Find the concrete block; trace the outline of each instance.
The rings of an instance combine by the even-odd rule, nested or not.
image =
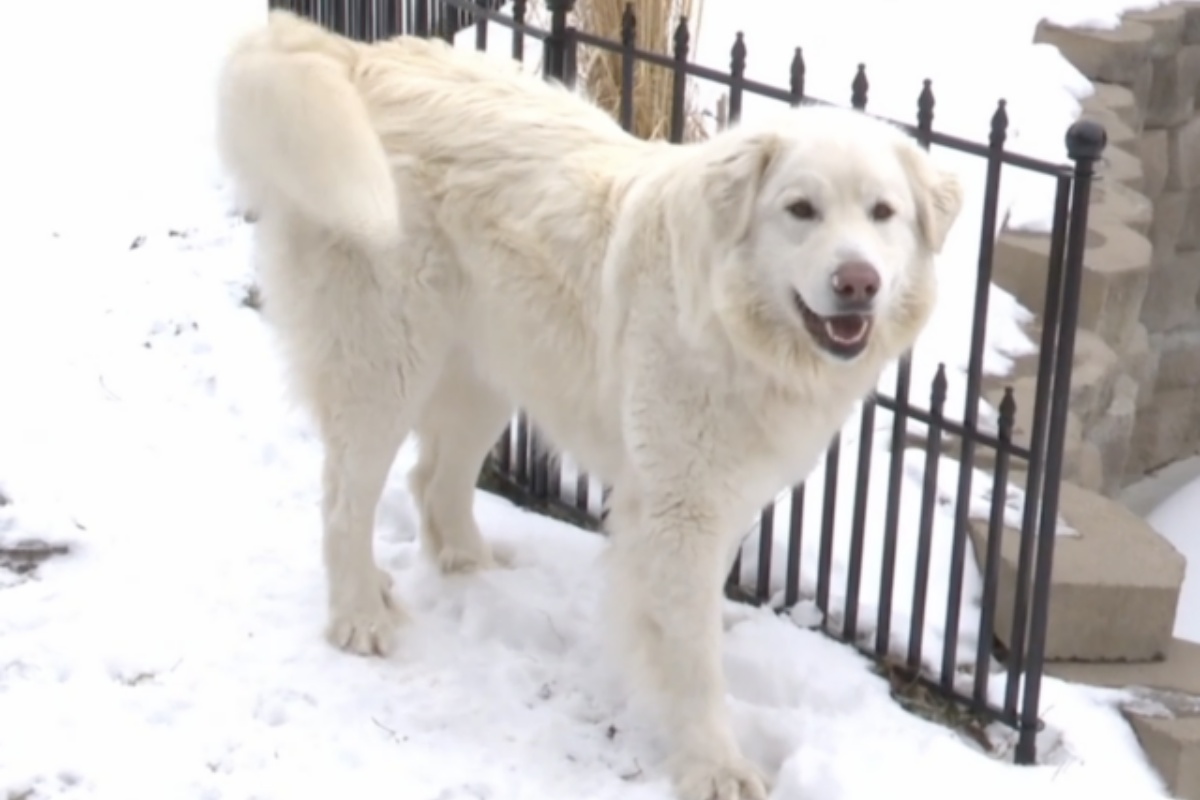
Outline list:
[[[1182,68],[1184,63],[1177,57],[1182,46],[1186,19],[1185,10],[1176,5],[1166,5],[1152,10],[1128,12],[1124,17],[1126,24],[1133,22],[1147,25],[1154,32],[1147,48],[1150,61],[1150,83],[1143,94],[1135,91],[1144,101],[1144,123],[1147,128],[1159,128],[1177,125],[1191,117],[1194,106],[1194,85]]]
[[[1140,159],[1131,152],[1122,149],[1118,147],[1107,147],[1097,167],[1098,182],[1120,183],[1136,191],[1144,193],[1145,185],[1145,173]]]
[[[1156,37],[1154,28],[1144,23],[1129,21],[1112,30],[1085,30],[1062,27],[1043,21],[1036,28],[1034,42],[1052,44],[1058,48],[1065,58],[1091,80],[1118,84],[1132,88],[1141,74],[1149,68],[1151,46]]]
[[[1147,661],[1162,658],[1170,644],[1177,600],[1184,573],[1184,557],[1145,523],[1115,501],[1065,482],[1061,487],[1060,514],[1081,535],[1077,537],[1056,536],[1046,653],[1048,660],[1097,661]],[[995,635],[1006,642],[1011,632],[1020,533],[1006,528],[1002,539]],[[986,525],[974,524],[972,530],[977,558],[986,551]],[[1016,485],[1023,485],[1024,476],[1014,475]]]
[[[1184,228],[1188,207],[1191,200],[1191,193],[1183,190],[1172,190],[1160,194],[1153,202],[1153,216],[1149,235],[1153,248],[1155,260],[1160,263],[1173,257]]]
[[[1184,45],[1200,44],[1200,0],[1177,0],[1177,5],[1184,10],[1185,18],[1183,41]]]
[[[1156,393],[1182,389],[1196,390],[1200,385],[1200,329],[1194,328],[1186,330],[1178,330],[1163,334],[1158,334],[1154,337],[1155,347],[1159,354],[1159,364],[1155,386]]]
[[[1186,11],[1178,5],[1168,4],[1153,9],[1128,11],[1123,16],[1123,26],[1133,23],[1145,25],[1151,28],[1152,35],[1147,47],[1149,56],[1153,59],[1157,59],[1172,56],[1179,50],[1183,43],[1186,21]]]
[[[1011,386],[1016,407],[1012,434],[1014,443],[1022,447],[1029,447],[1032,434],[1032,426],[1035,414],[1036,375],[1025,376],[986,382],[983,391],[984,397],[994,406],[998,406],[1004,394],[1005,388]],[[1064,445],[1063,473],[1073,479],[1079,474],[1082,457],[1083,429],[1074,399],[1071,400]],[[982,469],[990,469],[994,464],[994,451],[989,448],[981,448],[977,451],[976,466]],[[1072,380],[1073,389],[1076,383]]]
[[[1138,323],[1152,261],[1152,248],[1149,239],[1127,226],[1100,217],[1090,222],[1080,299],[1080,327],[1098,334],[1112,347],[1120,349],[1132,334],[1134,326]],[[1049,255],[1049,236],[1005,231],[996,241],[992,281],[1014,295],[1027,308],[1039,315],[1043,312]]]
[[[1164,189],[1166,183],[1168,170],[1168,134],[1165,129],[1144,130],[1131,150],[1141,161],[1144,176],[1143,191],[1150,198],[1156,198]]]
[[[1169,644],[1163,660],[1149,663],[1103,663],[1053,662],[1047,664],[1047,673],[1063,680],[1109,688],[1132,689],[1133,698],[1123,709],[1148,759],[1162,777],[1171,796],[1184,800],[1200,800],[1200,702],[1200,644],[1174,638]]]
[[[1050,236],[1012,231],[1004,231],[996,240],[993,262],[993,282],[1013,295],[1028,309],[1040,317],[1044,310],[1047,273],[1050,256]]]
[[[1169,169],[1166,190],[1172,190],[1200,188],[1200,115],[1171,130],[1169,135],[1168,156]]]
[[[1176,248],[1185,251],[1200,249],[1200,188],[1190,190],[1186,211],[1177,237]]]
[[[1195,107],[1195,82],[1185,72],[1185,67],[1190,69],[1193,65],[1190,59],[1185,61],[1178,53],[1166,57],[1151,59],[1151,83],[1147,96],[1145,111],[1145,128],[1168,128],[1181,124],[1192,117]]]
[[[1146,294],[1141,311],[1141,320],[1152,333],[1169,335],[1180,328],[1193,327],[1200,321],[1197,314],[1197,296],[1200,291],[1200,250],[1170,256],[1157,264],[1149,276]],[[1166,376],[1160,374],[1160,381]],[[1159,369],[1166,367],[1165,362]]]
[[[1107,225],[1098,219],[1089,229],[1090,246],[1085,250],[1083,277],[1079,301],[1079,322],[1081,327],[1096,333],[1113,348],[1119,349],[1127,342],[1139,320],[1152,261],[1152,248],[1148,239],[1125,226]]]
[[[1150,392],[1154,374],[1148,336],[1143,326],[1137,325],[1126,350],[1119,355],[1095,334],[1085,330],[1077,331],[1072,369],[1069,423],[1065,472],[1068,479],[1080,486],[1112,496],[1119,490],[1124,478],[1139,395]],[[1016,435],[1026,437],[1031,420],[1038,358],[1036,354],[1017,359],[1011,376],[984,379],[984,395],[994,403],[998,403],[1006,386],[1012,386],[1017,404]],[[1040,340],[1041,328],[1035,325],[1028,333],[1036,341]]]
[[[1137,154],[1137,144],[1141,133],[1133,129],[1120,115],[1117,110],[1101,106],[1094,102],[1095,95],[1082,102],[1080,118],[1097,122],[1104,127],[1107,135],[1107,146],[1120,148],[1133,153]]]
[[[1072,471],[1064,471],[1062,479],[1071,483],[1085,490],[1102,494],[1106,479],[1104,472],[1104,457],[1099,446],[1089,441],[1081,440],[1078,446],[1078,456],[1072,460]]]
[[[1200,716],[1166,718],[1133,714],[1126,714],[1144,752],[1170,791],[1171,796],[1180,800],[1200,800]]]
[[[1093,446],[1097,452],[1099,481],[1096,489],[1107,497],[1115,497],[1123,487],[1137,410],[1136,401],[1139,389],[1137,383],[1130,377],[1119,374],[1113,382],[1108,405],[1101,416],[1088,427],[1084,436],[1085,444]],[[1090,488],[1089,484],[1081,482],[1082,488]]]
[[[1200,643],[1173,638],[1168,642],[1161,659],[1144,662],[1091,662],[1055,661],[1047,666],[1047,673],[1063,680],[1108,688],[1142,687],[1193,696],[1200,696]]]
[[[1127,127],[1139,134],[1143,128],[1141,111],[1131,89],[1114,83],[1107,83],[1093,80],[1094,94],[1082,101],[1082,110],[1108,110],[1115,114]]]
[[[1101,181],[1094,183],[1089,213],[1090,219],[1124,225],[1145,236],[1150,236],[1153,220],[1153,204],[1147,196],[1120,183]]]
[[[1078,416],[1085,431],[1092,425],[1112,402],[1114,385],[1119,375],[1119,361],[1116,353],[1098,336],[1086,330],[1077,331],[1072,368],[1070,403],[1072,413]]]
[[[1129,471],[1143,473],[1159,468],[1168,463],[1195,453],[1200,442],[1200,391],[1192,388],[1156,391],[1150,404],[1139,411],[1135,424]]]
[[[1130,377],[1138,387],[1136,402],[1137,408],[1140,409],[1149,404],[1153,396],[1158,367],[1158,353],[1151,347],[1149,333],[1144,325],[1138,324],[1135,328],[1130,340],[1125,349],[1118,353],[1118,373]]]
[[[1200,108],[1197,100],[1200,96],[1200,44],[1190,44],[1182,47],[1177,57],[1178,61],[1178,79],[1181,90],[1191,92],[1193,108]]]
[[[1118,116],[1121,121],[1136,133],[1141,134],[1144,129],[1144,117],[1143,108],[1139,105],[1138,100],[1131,88],[1119,84],[1093,80],[1093,95],[1083,102],[1084,107],[1092,105],[1109,109]]]

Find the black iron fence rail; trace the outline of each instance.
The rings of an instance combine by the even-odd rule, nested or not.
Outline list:
[[[947,413],[947,374],[940,364],[930,386],[926,408],[912,402],[912,353],[899,360],[892,395],[879,392],[863,401],[854,453],[857,465],[849,495],[839,485],[844,434],[835,435],[819,475],[823,483],[813,599],[825,618],[823,630],[884,660],[899,660],[922,683],[1018,730],[1017,763],[1034,763],[1067,416],[1091,185],[1106,140],[1102,126],[1079,121],[1064,133],[1068,164],[1044,161],[1005,149],[1009,121],[1004,100],[998,101],[986,142],[972,141],[933,130],[935,97],[927,79],[916,96],[916,124],[894,121],[927,148],[940,147],[985,159],[986,170],[964,406],[958,416]],[[627,5],[618,40],[579,30],[570,23],[574,0],[544,0],[550,26],[529,25],[527,0],[276,0],[270,6],[291,8],[351,37],[368,40],[404,33],[448,39],[474,28],[473,47],[485,50],[491,23],[510,32],[512,57],[524,58],[526,38],[540,42],[544,76],[573,86],[581,46],[620,55],[622,93],[615,116],[626,129],[632,128],[634,65],[649,62],[673,73],[669,140],[683,140],[688,81],[703,80],[728,88],[729,123],[738,122],[746,94],[794,105],[823,102],[806,95],[803,50],[795,48],[785,89],[745,78],[746,43],[739,33],[730,49],[730,71],[724,72],[689,61],[690,31],[686,18],[677,21],[670,54],[650,51],[636,45],[636,16]],[[1010,388],[999,404],[996,432],[982,430],[978,419],[1001,179],[1010,168],[1054,177],[1056,188],[1029,443],[1021,446],[1012,440],[1017,407]],[[491,455],[487,466],[502,490],[519,492],[526,502],[594,529],[599,526],[605,489],[583,472],[570,473],[543,449],[538,432],[520,412]],[[730,594],[746,601],[791,608],[804,598],[805,483],[787,492],[788,518],[777,522],[778,503],[765,508],[756,526],[757,548],[743,547],[730,574]],[[904,457],[910,424],[924,425],[908,637],[897,653],[893,624],[905,475]],[[938,507],[945,499],[938,475],[950,440],[958,441],[946,602],[942,648],[934,669],[926,662],[930,575]],[[974,469],[980,448],[990,454],[990,497],[981,553],[976,553],[982,577],[976,650],[964,666],[958,649],[967,554],[969,550]],[[1001,550],[1014,458],[1025,470],[1011,627],[996,631]],[[875,436],[882,429],[890,435],[878,575],[864,574]],[[844,596],[836,607],[833,564],[842,496],[852,496]],[[878,578],[873,635],[863,639],[862,586]],[[850,106],[866,113],[869,85],[865,66],[860,64],[850,83]],[[998,658],[1006,671],[1001,702],[989,698],[990,667]],[[775,581],[777,527],[784,525],[784,578]],[[742,580],[742,561],[754,557],[752,580]],[[877,426],[879,411],[892,414],[890,428]],[[971,676],[963,681],[959,667],[966,666]]]

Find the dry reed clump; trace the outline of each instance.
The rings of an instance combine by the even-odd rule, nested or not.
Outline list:
[[[634,65],[632,134],[645,139],[667,138],[670,128],[673,75],[669,69],[637,60]],[[688,19],[692,45],[696,42],[704,0],[631,0],[636,20],[636,45],[639,49],[670,55],[673,51],[675,30],[681,17]],[[621,94],[621,54],[581,47],[579,55],[581,79],[590,97],[616,118],[619,113]],[[614,41],[620,41],[622,22],[627,0],[579,0],[575,8],[578,26],[586,32]],[[694,100],[694,91],[685,95],[685,142],[705,138],[702,115]]]

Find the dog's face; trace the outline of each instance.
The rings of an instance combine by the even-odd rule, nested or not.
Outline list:
[[[924,152],[902,131],[860,113],[835,109],[808,108],[795,111],[785,125],[759,132],[731,133],[707,178],[714,228],[729,244],[732,257],[722,260],[712,278],[717,312],[745,344],[773,351],[771,357],[817,353],[825,363],[853,362],[868,354],[891,359],[910,346],[931,312],[936,290],[932,263],[961,207],[961,188],[955,176],[937,169]]]

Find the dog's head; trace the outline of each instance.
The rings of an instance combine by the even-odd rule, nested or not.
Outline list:
[[[901,130],[855,111],[806,107],[791,112],[782,124],[758,130],[733,130],[704,145],[709,157],[701,181],[714,249],[705,295],[737,344],[777,370],[836,365],[868,359],[879,362],[898,356],[913,343],[932,310],[936,289],[933,262],[961,208],[962,190],[955,176],[936,167],[925,152]]]

